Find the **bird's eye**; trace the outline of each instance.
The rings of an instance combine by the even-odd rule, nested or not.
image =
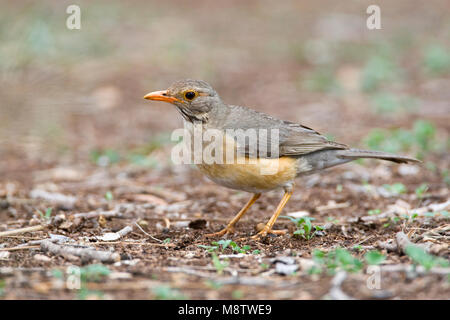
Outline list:
[[[197,92],[193,91],[187,91],[184,93],[184,97],[188,100],[192,100],[197,96]]]

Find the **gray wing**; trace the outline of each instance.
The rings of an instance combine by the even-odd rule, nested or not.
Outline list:
[[[278,150],[279,156],[298,156],[314,152],[319,150],[334,149],[348,149],[348,146],[331,141],[314,130],[303,125],[278,119],[266,114],[245,107],[237,106],[229,106],[230,110],[222,126],[225,129],[241,130],[255,129],[258,139],[258,146],[256,147],[249,141],[243,144],[239,144],[238,150],[249,157],[256,157],[261,156],[259,150],[261,149],[270,151],[278,145]],[[259,129],[268,129],[265,138]],[[269,129],[276,129],[277,131],[272,131]],[[268,157],[271,156],[269,151]]]

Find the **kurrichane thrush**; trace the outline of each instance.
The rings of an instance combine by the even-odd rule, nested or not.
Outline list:
[[[209,84],[203,81],[187,79],[175,82],[167,90],[151,92],[144,97],[145,99],[168,102],[174,105],[188,124],[194,123],[201,126],[203,132],[211,130],[222,135],[222,155],[233,149],[233,161],[219,157],[228,161],[204,162],[198,163],[196,167],[214,182],[226,187],[253,193],[252,197],[224,229],[207,236],[219,236],[234,232],[234,226],[256,200],[260,197],[261,193],[277,189],[283,189],[285,193],[273,215],[262,230],[252,237],[256,239],[269,233],[280,234],[280,230],[272,230],[273,225],[292,194],[295,178],[313,173],[361,158],[373,158],[391,161],[398,163],[419,162],[415,159],[383,152],[355,149],[343,144],[331,141],[311,128],[295,123],[278,119],[266,114],[245,107],[225,104]],[[248,132],[250,128],[256,135],[256,142],[249,139],[239,139],[236,134],[231,136],[229,132]],[[277,170],[268,170],[273,167]],[[276,132],[275,136],[270,133]]]

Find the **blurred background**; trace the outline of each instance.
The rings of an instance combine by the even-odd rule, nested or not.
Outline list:
[[[448,181],[450,109],[450,4],[447,0],[419,1],[376,1],[381,8],[382,30],[368,30],[366,9],[373,1],[231,1],[55,1],[42,1],[0,1],[0,177],[5,178],[56,163],[87,163],[100,166],[123,163],[152,168],[169,164],[170,131],[182,126],[181,118],[173,107],[162,103],[151,103],[142,99],[147,92],[167,88],[173,81],[184,78],[202,79],[210,83],[227,103],[245,105],[281,118],[310,126],[332,139],[352,145],[413,155],[424,159],[431,170],[438,169]],[[67,5],[76,4],[81,7],[81,30],[66,29]]]

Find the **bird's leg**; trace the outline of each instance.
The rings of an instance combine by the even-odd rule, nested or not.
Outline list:
[[[278,230],[272,230],[272,228],[275,222],[291,196],[293,192],[292,190],[286,190],[275,212],[267,223],[262,230],[255,235],[250,238],[253,239],[258,239],[261,237],[265,236],[269,233],[278,234],[284,234],[285,232],[286,231]]]
[[[220,231],[215,233],[210,234],[206,234],[207,237],[214,237],[221,236],[225,234],[233,233],[234,231],[234,226],[247,211],[256,201],[260,196],[262,194],[258,193],[255,193],[252,197],[247,203],[232,220],[228,223],[227,227]]]

